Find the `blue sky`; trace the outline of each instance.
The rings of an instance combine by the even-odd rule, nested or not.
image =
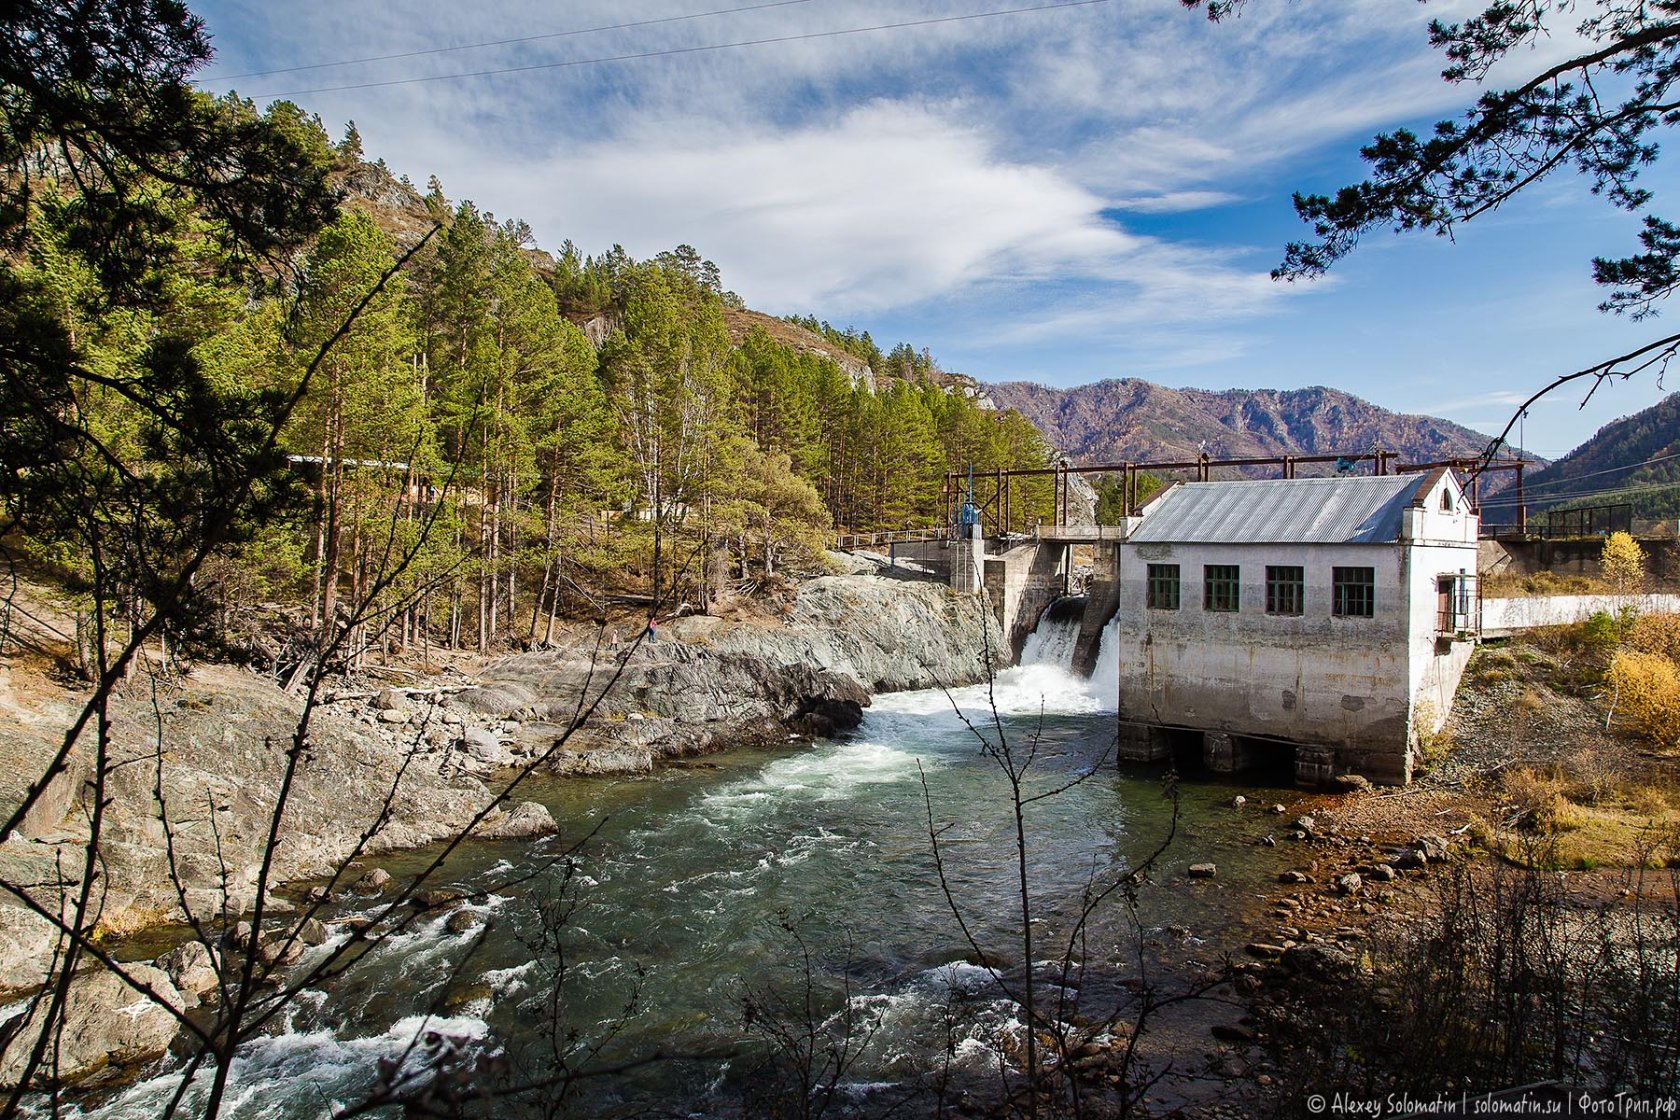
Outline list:
[[[1376,233],[1323,282],[1279,285],[1266,277],[1286,242],[1305,233],[1289,205],[1292,190],[1329,190],[1362,175],[1356,149],[1378,129],[1426,125],[1468,103],[1474,91],[1441,82],[1424,25],[1480,8],[1471,0],[1251,0],[1241,17],[1215,26],[1171,0],[1113,0],[969,19],[1051,0],[490,0],[475,3],[198,0],[218,53],[202,84],[267,101],[283,94],[319,115],[335,135],[354,119],[367,151],[421,184],[436,173],[449,196],[528,223],[548,249],[569,238],[591,253],[619,243],[639,258],[687,242],[715,261],[752,308],[810,314],[931,349],[945,366],[988,381],[1029,380],[1063,387],[1121,375],[1198,388],[1335,386],[1386,406],[1497,431],[1518,400],[1548,380],[1657,337],[1667,320],[1635,324],[1597,312],[1590,257],[1632,252],[1638,217],[1615,211],[1573,179],[1558,179],[1448,239]],[[1603,389],[1586,409],[1563,397],[1535,407],[1523,425],[1530,448],[1556,457],[1609,420],[1655,403],[1664,390],[1650,379]],[[1565,36],[1517,59],[1511,75],[1569,50]],[[1660,212],[1671,170],[1647,174]],[[463,50],[439,49],[532,36],[546,38]],[[856,29],[931,19],[945,22],[869,32]],[[319,65],[398,54],[381,62]]]

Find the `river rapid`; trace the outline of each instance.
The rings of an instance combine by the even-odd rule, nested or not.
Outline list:
[[[543,1091],[495,1105],[494,1115],[542,1114],[544,1102],[592,1116],[647,1110],[685,1115],[736,1115],[776,1089],[775,1044],[848,1054],[846,1100],[883,1105],[938,1080],[984,1082],[1019,1036],[1019,1008],[1001,995],[984,959],[1018,982],[1024,954],[1009,781],[978,739],[1005,736],[1018,757],[1034,752],[1023,790],[1029,796],[1061,789],[1025,810],[1034,961],[1060,959],[1086,886],[1108,883],[1154,849],[1175,825],[1158,773],[1117,769],[1112,760],[1117,666],[1105,655],[1089,680],[1068,670],[1077,623],[1044,621],[1016,666],[987,686],[878,695],[860,727],[843,738],[774,752],[735,751],[649,777],[552,780],[526,792],[551,806],[563,834],[540,842],[471,844],[447,879],[481,893],[458,912],[433,911],[365,957],[328,990],[304,992],[277,1032],[243,1049],[224,1116],[289,1118],[328,1115],[366,1098],[381,1064],[416,1073],[443,1051],[490,1082],[548,1081]],[[1086,1004],[1109,998],[1137,961],[1216,956],[1256,908],[1277,870],[1275,853],[1255,843],[1274,819],[1228,808],[1239,791],[1257,803],[1293,797],[1282,791],[1185,783],[1173,843],[1139,894],[1136,919],[1116,900],[1099,910],[1073,955],[1087,964]],[[179,1085],[167,1070],[84,1106],[89,1116],[155,1117]],[[399,878],[428,858],[422,851],[383,864]],[[375,908],[368,900],[343,902],[328,917],[346,919]],[[1216,880],[1186,879],[1188,863],[1217,861]],[[930,811],[945,866],[943,885],[930,840]],[[622,1067],[623,1072],[569,1079],[564,1074]]]

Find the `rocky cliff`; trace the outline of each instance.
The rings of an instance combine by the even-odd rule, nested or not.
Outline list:
[[[990,616],[973,597],[958,596],[941,584],[858,572],[806,581],[781,621],[732,621],[710,616],[690,616],[659,625],[657,638],[638,643],[606,634],[600,647],[588,636],[563,649],[513,656],[485,667],[479,688],[458,695],[457,702],[502,720],[509,762],[545,751],[564,730],[582,697],[601,695],[596,719],[570,737],[551,768],[570,773],[645,772],[661,761],[731,746],[827,735],[856,725],[872,692],[961,685],[984,679],[989,647],[994,667],[1008,660]]]

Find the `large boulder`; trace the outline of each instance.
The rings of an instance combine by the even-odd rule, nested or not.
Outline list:
[[[489,667],[479,701],[490,695],[518,696],[534,718],[517,729],[517,749],[558,772],[580,774],[647,772],[657,760],[687,757],[728,746],[784,742],[789,738],[825,737],[858,726],[870,694],[855,677],[798,661],[784,661],[761,650],[691,645],[663,640],[644,645],[608,689],[606,671],[571,652],[542,652],[511,657]],[[568,735],[562,722],[575,714],[579,693],[606,691],[592,721]]]
[[[192,912],[201,917],[250,911],[271,819],[288,771],[288,750],[305,705],[259,675],[226,666],[200,665],[159,695],[142,686],[114,696],[99,887],[103,901],[100,933],[122,936],[161,922],[185,920],[173,878],[178,877]],[[449,838],[492,800],[483,782],[459,772],[457,753],[416,746],[413,735],[389,736],[360,722],[377,711],[363,698],[325,703],[312,713],[308,745],[291,774],[279,845],[271,853],[271,883],[331,876],[355,850],[372,820],[381,824],[359,853],[368,858]],[[57,876],[79,874],[87,827],[86,784],[60,779],[52,784],[21,834],[0,845],[0,873],[12,882],[44,884],[35,896],[42,906],[58,905]],[[40,983],[53,952],[53,927],[21,907],[0,898],[0,989],[21,989]],[[0,814],[43,769],[76,709],[69,696],[0,748]],[[84,773],[80,749],[72,755],[70,777]],[[171,824],[165,833],[157,790],[160,786]],[[518,699],[501,690],[498,705]]]
[[[785,627],[756,631],[741,626],[713,639],[714,648],[741,648],[785,664],[807,664],[852,677],[872,693],[977,683],[1008,658],[1007,643],[999,638],[995,617],[981,598],[957,593],[941,584],[862,575],[822,577],[802,584]]]
[[[1358,964],[1350,954],[1338,947],[1315,943],[1290,946],[1281,955],[1282,963],[1294,974],[1322,983],[1342,983],[1353,977],[1359,970]]]
[[[559,828],[549,809],[538,802],[526,801],[517,804],[506,810],[496,810],[486,817],[474,834],[482,839],[510,840],[515,839],[533,839],[558,833]]]
[[[219,977],[214,956],[202,942],[191,939],[158,958],[155,964],[167,974],[176,988],[185,995],[201,996],[219,986]]]
[[[178,1031],[178,1021],[164,1005],[180,1011],[185,1002],[165,972],[150,965],[131,964],[124,967],[138,983],[149,986],[157,998],[145,995],[105,969],[91,969],[78,973],[71,984],[64,1011],[64,1029],[57,1048],[56,1068],[45,1066],[36,1070],[34,1083],[71,1082],[85,1077],[110,1064],[127,1065],[151,1060],[164,1055]],[[0,1059],[0,1088],[16,1087],[26,1066],[39,1023],[44,1020],[46,1001],[41,1001],[15,1033],[10,1030],[11,1023],[0,1024],[0,1034],[14,1033],[13,1041]]]

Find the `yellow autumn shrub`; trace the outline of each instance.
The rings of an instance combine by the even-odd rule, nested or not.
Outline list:
[[[1617,531],[1608,535],[1601,549],[1600,560],[1601,575],[1617,595],[1625,595],[1637,593],[1645,582],[1645,568],[1646,554],[1636,540],[1627,532]]]
[[[1663,656],[1675,664],[1680,664],[1680,614],[1643,614],[1637,617],[1629,628],[1624,640],[1626,645],[1636,651]]]
[[[1570,799],[1568,779],[1556,772],[1542,772],[1525,766],[1505,772],[1502,778],[1504,793],[1510,807],[1516,811],[1515,821],[1518,827],[1530,831],[1553,833],[1579,829],[1586,823],[1580,806]]]
[[[1672,660],[1660,654],[1625,648],[1615,652],[1606,679],[1613,691],[1616,718],[1638,733],[1670,747],[1680,741],[1680,670]]]

